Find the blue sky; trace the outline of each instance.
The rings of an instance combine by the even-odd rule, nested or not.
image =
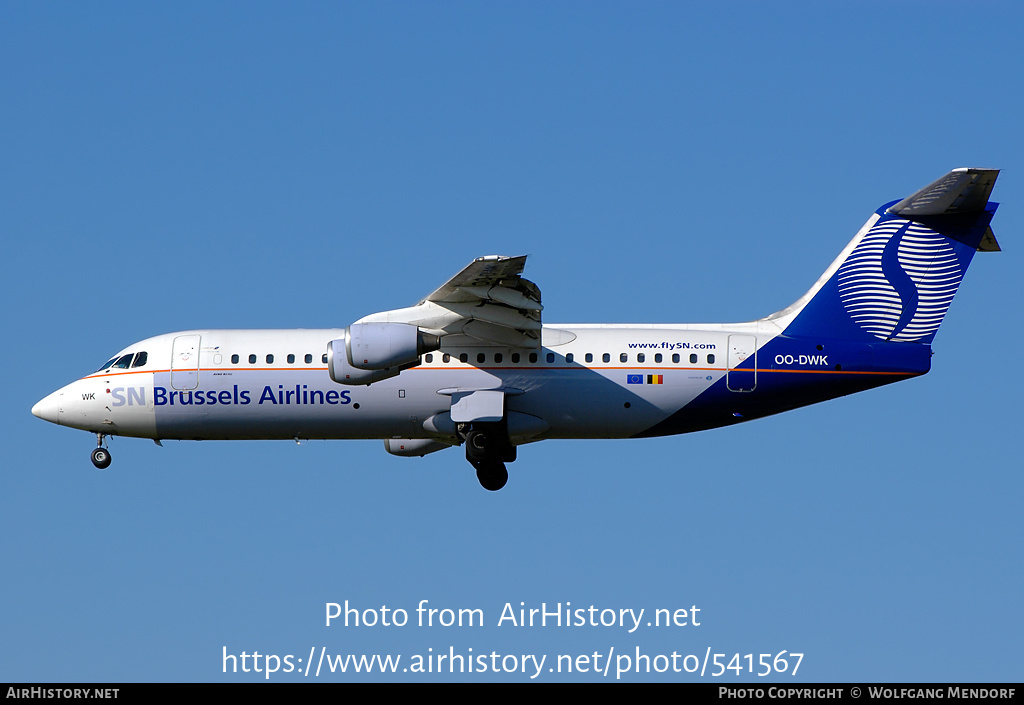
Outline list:
[[[538,680],[614,681],[614,674],[548,672],[558,655],[607,654],[804,653],[799,672],[772,681],[1019,681],[1023,587],[1019,381],[999,364],[1021,344],[1022,18],[1017,3],[563,3],[179,3],[7,3],[0,6],[0,221],[8,258],[2,288],[7,335],[0,599],[0,681],[260,681],[263,673],[222,673],[223,651],[307,657],[312,647],[336,654],[533,654],[550,659]],[[138,339],[190,328],[343,327],[366,313],[413,304],[478,255],[530,254],[526,275],[541,286],[548,322],[722,322],[750,320],[783,308],[804,293],[879,204],[908,195],[959,165],[1003,168],[993,198],[1004,204],[992,224],[1005,252],[977,257],[934,343],[933,371],[925,377],[732,428],[644,441],[550,441],[522,448],[505,490],[485,493],[458,450],[407,460],[385,454],[381,442],[165,442],[112,439],[112,468],[97,472],[87,460],[93,437],[34,419],[30,406]],[[701,608],[701,626],[658,628],[496,626],[504,604],[611,609]],[[407,609],[406,627],[325,627],[325,603],[347,601],[361,608]],[[421,599],[438,608],[482,610],[481,628],[415,627]],[[623,680],[701,680],[698,675],[630,673]],[[525,674],[473,674],[459,680],[530,680]],[[405,674],[395,679],[447,680],[451,674]],[[274,681],[318,680],[279,672]]]

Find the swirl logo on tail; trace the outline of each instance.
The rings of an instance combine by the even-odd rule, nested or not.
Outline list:
[[[838,271],[839,294],[846,311],[859,326],[879,339],[911,343],[933,333],[938,329],[964,275],[952,246],[945,237],[919,224],[896,218],[879,221],[869,230]]]

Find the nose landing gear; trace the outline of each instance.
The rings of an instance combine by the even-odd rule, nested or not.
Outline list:
[[[105,469],[111,464],[112,460],[110,452],[104,445],[105,434],[97,434],[97,448],[92,451],[91,456],[92,462],[97,469]]]

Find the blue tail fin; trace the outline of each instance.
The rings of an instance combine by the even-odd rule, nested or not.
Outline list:
[[[991,251],[1000,249],[989,226],[998,204],[987,201],[999,172],[992,169],[959,168],[907,198],[879,208],[809,292],[788,308],[769,317],[781,326],[787,336],[813,335],[846,340],[910,342],[930,344],[976,251]]]

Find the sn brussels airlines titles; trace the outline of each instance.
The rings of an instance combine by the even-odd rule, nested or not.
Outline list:
[[[198,392],[169,390],[158,386],[153,388],[154,406],[177,406],[247,405],[252,404],[256,393],[246,389],[239,389],[238,385],[233,385],[231,390]],[[255,401],[256,405],[343,405],[351,403],[350,392],[346,390],[310,390],[307,385],[297,385],[286,390],[283,385],[278,385],[277,390],[266,384]],[[144,406],[146,388],[112,388],[111,393],[114,406],[119,406],[136,404]]]

